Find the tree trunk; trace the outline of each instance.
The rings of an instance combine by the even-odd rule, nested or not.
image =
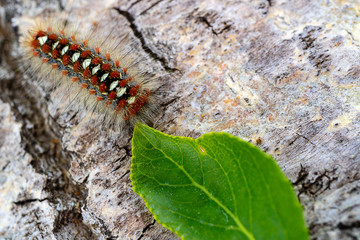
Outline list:
[[[131,137],[121,133],[111,134],[105,129],[94,128],[82,115],[57,102],[55,94],[46,91],[35,82],[27,80],[26,74],[18,70],[21,66],[22,54],[18,44],[22,21],[54,10],[63,11],[89,22],[94,21],[92,13],[103,16],[97,20],[116,27],[113,34],[121,31],[128,33],[161,77],[161,113],[155,120],[154,127],[168,134],[193,137],[212,131],[225,131],[250,141],[275,158],[287,176],[293,183],[304,209],[306,219],[312,239],[360,239],[360,184],[359,180],[360,160],[359,148],[360,142],[360,66],[359,4],[354,1],[261,0],[229,1],[174,0],[170,1],[113,1],[101,2],[90,0],[70,7],[57,1],[52,2],[30,1],[16,2],[10,0],[2,2],[0,38],[1,45],[0,88],[0,237],[16,239],[32,238],[41,239],[177,239],[176,235],[156,223],[140,197],[133,193],[130,180]],[[103,15],[103,9],[115,8],[111,15]]]

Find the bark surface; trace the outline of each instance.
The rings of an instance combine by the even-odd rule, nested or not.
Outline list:
[[[160,0],[146,1],[82,1],[79,8],[66,6],[62,1],[47,2],[39,1],[7,1],[1,2],[0,61],[0,237],[15,239],[109,239],[177,239],[176,235],[156,223],[140,197],[133,193],[130,182],[131,137],[120,134],[116,135],[91,127],[80,115],[63,105],[55,104],[54,95],[28,80],[25,74],[19,70],[21,55],[18,43],[19,25],[24,16],[31,18],[49,11],[63,11],[93,21],[91,13],[114,7],[113,15],[106,16],[100,21],[119,22],[119,30],[128,32],[149,60],[162,75],[162,110],[153,127],[168,134],[193,137],[212,131],[225,131],[250,141],[275,158],[284,172],[293,183],[302,204],[312,239],[360,239],[360,153],[360,87],[359,83],[360,69],[360,5],[357,1],[259,0],[231,1]]]

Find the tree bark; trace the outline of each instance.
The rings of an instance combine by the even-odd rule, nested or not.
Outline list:
[[[118,28],[114,32],[125,31],[137,42],[140,50],[161,76],[161,114],[156,119],[154,127],[168,134],[193,137],[212,131],[225,131],[250,141],[275,158],[284,172],[292,182],[303,206],[306,219],[312,239],[360,239],[360,184],[359,179],[360,111],[360,36],[358,32],[360,4],[346,1],[269,0],[239,1],[164,0],[144,1],[108,1],[104,3],[91,0],[70,7],[59,1],[50,2],[32,1],[14,2],[9,0],[1,5],[0,121],[0,237],[16,239],[32,238],[43,239],[177,239],[176,235],[156,223],[140,197],[132,191],[130,180],[131,137],[121,134],[110,134],[104,129],[94,129],[81,115],[61,104],[54,104],[56,96],[28,80],[23,72],[18,71],[22,54],[18,44],[20,22],[26,17],[31,18],[49,11],[63,11],[92,22],[93,13],[102,13],[103,9],[115,8],[111,15],[103,16],[102,21]]]

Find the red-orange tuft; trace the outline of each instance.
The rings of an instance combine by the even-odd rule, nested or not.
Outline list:
[[[51,48],[48,44],[44,44],[42,47],[42,52],[45,53],[50,53],[51,52]]]
[[[139,97],[136,102],[137,102],[137,104],[141,107],[145,105],[147,101],[148,97],[149,96],[143,95],[141,96],[139,96]]]
[[[54,69],[58,68],[58,64],[57,63],[53,63],[51,64],[53,69]]]
[[[133,105],[129,107],[128,110],[129,115],[132,116],[136,114],[138,109],[136,106]]]
[[[65,66],[69,64],[70,63],[70,59],[69,55],[65,54],[62,59],[62,61]]]
[[[78,82],[79,80],[79,78],[77,77],[72,77],[72,81],[74,82]]]
[[[69,72],[66,70],[62,70],[62,75],[67,76]]]
[[[135,87],[131,87],[129,91],[129,92],[131,96],[135,96],[137,92],[137,88]]]
[[[108,53],[106,53],[105,56],[107,60],[108,60],[112,59],[110,58],[110,54]]]
[[[113,78],[119,78],[120,77],[120,73],[116,71],[114,71],[110,73],[110,77]]]
[[[32,50],[31,49],[32,54],[34,57],[38,57],[40,54],[38,51]]]
[[[81,88],[85,88],[84,89],[88,87],[88,84],[86,83],[81,83]]]
[[[90,89],[89,92],[90,95],[95,95],[96,94],[96,90],[94,89]]]
[[[73,44],[68,48],[72,51],[76,51],[81,47],[77,44]]]
[[[108,98],[112,100],[116,98],[116,93],[117,92],[113,91],[109,93]]]
[[[35,39],[31,42],[30,46],[34,48],[39,48],[40,44],[39,40]]]
[[[82,52],[80,56],[82,57],[80,58],[85,58],[90,56],[91,55],[91,51],[90,50],[86,50]]]
[[[110,71],[111,69],[111,65],[106,63],[101,65],[101,69],[105,71]]]
[[[102,61],[103,60],[99,57],[94,57],[96,58],[92,59],[91,63],[95,65],[97,65],[101,63]]]
[[[104,82],[100,84],[99,88],[100,92],[106,92],[107,88],[107,86]]]
[[[75,62],[73,66],[73,70],[76,72],[80,72],[82,67],[81,66],[80,62],[78,61],[76,62]]]
[[[94,76],[92,76],[90,81],[91,83],[91,84],[95,86],[96,85],[98,85],[98,78],[95,74]]]
[[[56,59],[60,57],[60,55],[59,51],[55,49],[55,50],[52,51],[52,56],[55,60]]]
[[[126,75],[127,71],[127,68],[123,68],[124,75]]]
[[[124,79],[120,81],[120,85],[121,87],[125,87],[127,85],[127,81],[128,80]]]
[[[119,67],[120,65],[119,61],[116,61],[114,62],[116,67]]]
[[[117,111],[121,110],[124,106],[126,106],[127,103],[125,99],[121,99],[118,103],[116,109]]]
[[[49,62],[49,58],[44,58],[43,57],[42,62],[45,63]]]
[[[69,40],[64,38],[60,40],[59,43],[59,44],[64,45],[68,44],[69,42]]]
[[[47,35],[46,32],[45,32],[41,30],[37,32],[36,37],[38,38],[39,37],[43,37]]]
[[[57,40],[58,38],[57,34],[50,34],[48,38],[51,40]]]
[[[89,68],[88,68],[84,70],[83,74],[84,78],[88,79],[89,78],[91,77],[91,70],[90,72]]]
[[[101,101],[105,99],[104,98],[100,96],[98,96],[96,97],[97,101]]]

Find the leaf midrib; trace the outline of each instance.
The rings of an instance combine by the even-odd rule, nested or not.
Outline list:
[[[235,222],[238,226],[241,232],[245,235],[251,240],[255,240],[254,236],[250,233],[236,216],[225,206],[215,197],[204,187],[196,182],[189,174],[186,170],[170,157],[161,149],[157,147],[150,141],[145,134],[143,134],[141,130],[139,130],[144,137],[148,141],[150,145],[152,145],[154,149],[156,149],[162,153],[166,159],[170,160],[173,164],[174,164],[185,174],[195,187],[199,188],[202,191],[212,200],[224,210]],[[176,142],[174,142],[178,147],[180,151],[182,153],[181,149]]]
[[[217,140],[217,144],[223,146],[223,148],[227,149],[233,156],[237,165],[241,172],[242,177],[244,181],[246,190],[249,195],[248,203],[249,207],[249,217],[250,229],[252,229],[252,214],[253,210],[252,201],[252,196],[248,182],[247,178],[246,177],[245,172],[242,166],[242,165],[236,156],[236,155],[232,149],[230,149],[225,145],[218,141]]]

